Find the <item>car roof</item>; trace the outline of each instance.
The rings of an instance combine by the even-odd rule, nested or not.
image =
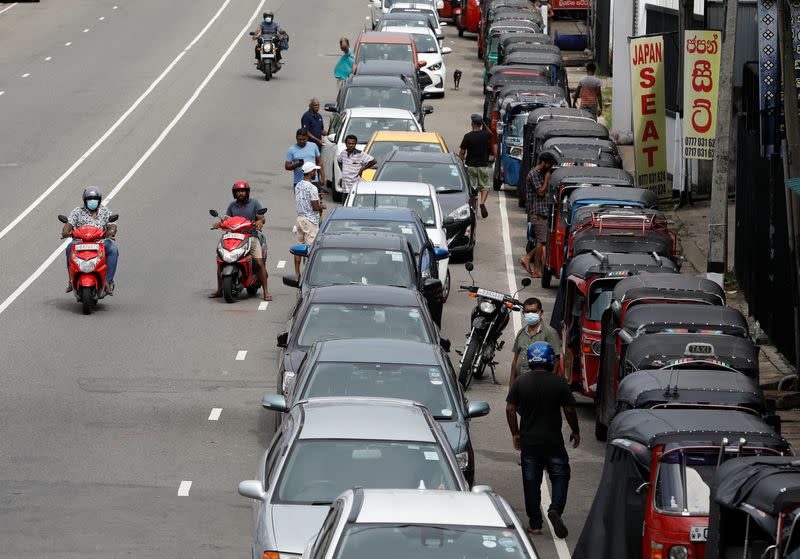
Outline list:
[[[413,41],[407,32],[366,31],[358,38],[358,43],[375,43],[398,44],[412,44]]]
[[[393,87],[408,89],[412,89],[410,85],[406,80],[399,76],[364,75],[354,74],[347,78],[342,87]]]
[[[420,163],[430,163],[457,164],[460,160],[456,154],[451,152],[434,153],[397,150],[391,153],[385,160],[385,162]]]
[[[436,442],[427,411],[423,406],[410,401],[385,398],[357,397],[322,397],[301,402],[297,405],[302,408],[303,420],[299,436],[300,440],[319,439],[349,439],[403,441]]]
[[[397,251],[401,251],[405,250],[407,246],[407,242],[404,237],[398,234],[375,232],[352,233],[350,232],[336,232],[319,235],[317,248],[336,248],[381,249]]]
[[[418,307],[420,304],[415,291],[405,288],[390,286],[368,285],[339,285],[335,286],[325,286],[313,288],[308,298],[310,302],[323,304],[328,303],[359,304],[383,306],[403,306]]]
[[[399,181],[361,181],[357,183],[356,187],[359,194],[370,194],[375,193],[380,194],[403,195],[429,195],[433,196],[435,189],[432,185],[426,183]]]
[[[403,109],[376,107],[359,107],[355,108],[345,109],[344,113],[349,113],[350,117],[361,118],[368,118],[372,117],[379,118],[415,119],[414,115],[410,111]]]
[[[429,143],[440,144],[441,140],[439,134],[434,132],[399,131],[382,130],[375,132],[372,142],[384,141]]]
[[[381,17],[381,22],[385,21],[387,22],[404,20],[408,21],[415,20],[424,20],[427,24],[431,23],[427,12],[423,12],[421,8],[419,12],[407,11],[389,12]],[[419,9],[417,8],[409,8],[412,9]]]
[[[413,210],[406,208],[390,208],[338,207],[332,210],[328,215],[326,219],[356,220],[360,219],[367,220],[377,220],[403,222],[416,222],[416,214]]]
[[[420,35],[424,34],[436,39],[435,33],[428,27],[422,27],[420,26],[416,27],[398,26],[394,27],[390,26],[386,26],[382,31],[395,33],[396,32],[402,32],[410,34],[408,35],[420,34]]]
[[[343,361],[358,363],[399,363],[411,365],[440,365],[437,356],[439,346],[421,342],[391,339],[368,338],[364,339],[354,338],[350,339],[329,340],[318,342],[319,350],[316,360],[320,362]]]
[[[487,526],[505,528],[506,524],[487,493],[478,493],[438,490],[363,489],[364,498],[356,522],[361,523],[400,524],[421,524],[463,526]]]

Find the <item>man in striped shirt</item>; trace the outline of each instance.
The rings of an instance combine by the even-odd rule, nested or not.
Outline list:
[[[596,67],[595,63],[590,61],[586,65],[587,75],[581,79],[573,95],[573,101],[576,102],[580,97],[580,108],[588,111],[596,117],[602,114],[602,106],[603,104],[601,87],[602,83],[600,79],[595,76]]]

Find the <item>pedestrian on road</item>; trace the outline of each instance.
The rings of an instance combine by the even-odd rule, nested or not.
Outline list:
[[[545,151],[539,155],[537,164],[528,174],[525,181],[526,210],[529,226],[529,241],[534,245],[527,254],[519,259],[519,264],[534,278],[542,278],[542,259],[548,233],[548,217],[550,210],[550,202],[548,193],[550,173],[557,162],[552,153]],[[533,269],[531,269],[531,262],[532,258],[534,262]]]
[[[322,137],[328,134],[324,127],[323,116],[319,113],[320,103],[318,99],[312,98],[309,102],[309,110],[304,113],[301,118],[301,128],[306,130],[309,139],[321,150],[322,148]]]
[[[553,373],[556,356],[550,344],[543,342],[534,342],[525,350],[530,372],[519,377],[511,386],[507,397],[506,416],[513,439],[513,448],[521,452],[521,464],[526,512],[529,520],[528,532],[535,535],[542,533],[541,488],[544,470],[547,470],[552,489],[552,501],[548,509],[547,515],[556,537],[567,538],[568,530],[561,519],[566,505],[570,475],[569,459],[563,439],[561,414],[562,410],[571,429],[570,440],[574,449],[580,445],[580,435],[574,397],[569,387],[561,377]],[[518,426],[517,413],[521,418]]]
[[[337,84],[337,88],[341,89],[343,83],[351,74],[354,62],[354,55],[350,45],[349,39],[345,37],[341,37],[339,41],[340,49],[342,53],[334,68],[334,75]]]
[[[596,68],[595,63],[590,61],[585,65],[587,74],[581,79],[573,95],[573,101],[575,104],[580,97],[580,108],[586,110],[592,114],[595,118],[602,114],[602,107],[603,103],[602,96],[602,83],[600,79],[595,76]]]
[[[485,129],[481,115],[472,113],[471,118],[472,130],[464,135],[460,147],[459,157],[465,162],[473,191],[480,196],[480,209],[483,219],[489,215],[486,206],[489,193],[490,183],[489,156],[491,148],[491,133]]]
[[[296,237],[299,244],[312,245],[316,238],[319,228],[321,213],[327,207],[322,203],[320,190],[311,181],[315,174],[321,168],[309,160],[303,164],[301,168],[302,178],[295,186],[296,211],[297,215],[296,222]],[[296,276],[300,279],[301,256],[295,256],[294,260]]]
[[[325,179],[324,170],[321,166],[322,163],[320,155],[320,151],[316,144],[309,142],[308,132],[305,129],[301,128],[296,131],[296,143],[288,149],[285,164],[285,170],[293,172],[293,185],[295,185],[303,179],[303,173],[302,168],[305,163],[315,163],[319,172],[316,178],[319,183],[324,183]]]
[[[337,156],[337,162],[341,171],[340,186],[342,192],[347,195],[358,180],[364,170],[375,166],[377,162],[374,157],[361,151],[356,148],[358,140],[354,134],[346,135],[345,142],[346,149]]]
[[[544,321],[544,313],[541,301],[534,296],[525,300],[523,304],[523,326],[516,335],[512,348],[513,354],[509,383],[509,387],[514,384],[516,378],[528,370],[526,352],[531,343],[539,341],[549,343],[555,355],[559,356],[561,352],[561,340],[557,331]]]

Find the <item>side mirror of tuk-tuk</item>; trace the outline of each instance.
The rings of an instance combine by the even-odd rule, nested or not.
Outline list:
[[[473,271],[474,270],[474,266],[473,262],[469,261],[465,263],[465,269],[469,272]]]
[[[621,329],[618,334],[619,337],[623,344],[629,344],[633,341],[633,337],[627,330]]]
[[[640,494],[650,486],[650,482],[645,482],[638,486],[636,490],[636,494]]]
[[[529,278],[524,278],[521,280],[521,284],[523,287],[527,287],[531,285],[531,279]]]

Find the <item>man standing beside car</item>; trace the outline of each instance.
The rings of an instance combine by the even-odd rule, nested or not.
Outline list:
[[[489,158],[491,147],[491,133],[484,129],[482,116],[478,114],[471,114],[471,121],[472,130],[464,135],[460,147],[459,157],[464,161],[474,190],[479,192],[481,217],[488,218],[488,211],[485,205],[488,199],[490,179]]]
[[[356,148],[359,139],[354,135],[351,134],[345,137],[345,143],[346,149],[337,156],[337,163],[341,171],[340,187],[345,196],[349,193],[361,175],[364,170],[375,166],[377,162],[374,157],[361,151]]]
[[[301,128],[306,131],[310,140],[321,150],[322,148],[322,137],[328,133],[324,128],[324,123],[323,118],[319,111],[320,107],[320,103],[318,99],[312,98],[309,103],[309,110],[304,113],[301,118]]]
[[[285,170],[293,172],[293,185],[295,185],[303,179],[304,174],[301,169],[305,163],[314,163],[320,171],[317,175],[319,183],[324,184],[325,180],[324,169],[321,168],[321,158],[319,149],[314,143],[310,143],[308,133],[305,129],[301,128],[296,131],[296,143],[289,148],[287,152],[285,164]]]
[[[296,212],[297,216],[295,226],[297,243],[312,246],[318,234],[321,215],[326,206],[322,203],[320,190],[310,181],[320,168],[314,162],[306,162],[301,166],[302,179],[295,186]],[[300,279],[301,256],[295,256],[294,260],[296,276]]]
[[[342,53],[334,68],[334,75],[337,85],[337,89],[341,89],[343,83],[351,74],[354,62],[354,55],[350,45],[349,39],[345,37],[341,37],[339,41],[340,50]]]

